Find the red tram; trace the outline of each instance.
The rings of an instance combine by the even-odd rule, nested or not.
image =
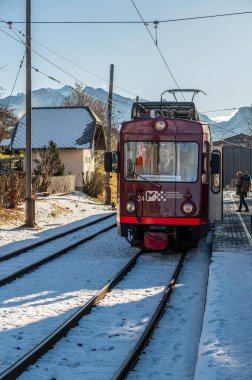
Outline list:
[[[162,100],[158,102],[137,102],[132,105],[132,120],[122,124],[118,151],[118,203],[117,218],[118,234],[130,240],[132,245],[154,250],[163,250],[167,248],[169,241],[179,241],[198,240],[207,233],[210,221],[221,217],[221,152],[216,148],[212,149],[211,135],[208,124],[201,122],[197,111],[193,102],[167,102]],[[110,156],[105,157],[105,170],[110,171],[111,167]],[[194,95],[200,90],[186,90],[193,91]],[[176,90],[167,90],[174,94]]]

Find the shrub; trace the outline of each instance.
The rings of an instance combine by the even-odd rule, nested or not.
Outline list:
[[[60,156],[60,150],[57,146],[55,142],[49,141],[48,147],[44,146],[42,149],[37,152],[38,156],[35,160],[37,167],[34,174],[41,176],[40,191],[46,192],[51,183],[50,176],[64,176],[64,165],[61,161]]]
[[[4,174],[0,175],[0,207],[8,209],[14,209],[17,205],[25,200],[25,187],[26,182],[25,173],[12,173]],[[37,192],[38,184],[38,178],[34,177],[32,180],[33,184],[32,185],[33,194]]]
[[[0,186],[0,201],[1,207],[6,208],[12,209],[16,207],[18,203],[22,202],[24,200],[25,196],[25,177],[24,173],[9,173],[11,174],[7,174],[1,175]]]
[[[90,172],[82,173],[83,187],[83,192],[88,195],[95,198],[99,198],[103,193],[105,186],[105,175],[102,173],[97,169],[93,172]]]

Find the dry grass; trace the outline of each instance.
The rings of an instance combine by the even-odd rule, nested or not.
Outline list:
[[[19,206],[13,209],[8,209],[0,208],[0,226],[4,226],[13,225],[13,222],[18,222],[19,225],[23,225],[25,222],[25,209]],[[110,183],[111,187],[111,201],[117,204],[117,173],[111,173],[111,179]],[[60,214],[66,215],[70,212],[69,208],[61,206],[57,204],[52,204],[51,207],[50,215],[55,218]],[[104,203],[105,199],[105,190],[100,199],[97,199],[89,197],[88,198],[99,203]],[[36,203],[40,201],[40,199],[36,199]]]
[[[22,208],[18,207],[14,209],[6,209],[0,208],[0,225],[3,226],[9,225],[13,223],[13,221],[16,221],[21,223],[21,224],[25,222],[25,216],[24,211]]]
[[[56,204],[52,204],[50,215],[55,218],[60,215],[66,215],[70,212],[72,212],[68,207],[64,207]]]

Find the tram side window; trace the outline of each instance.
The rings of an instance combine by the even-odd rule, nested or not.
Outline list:
[[[134,173],[135,169],[134,164],[134,160],[136,156],[136,147],[134,142],[129,142],[125,145],[124,156],[124,176],[129,180],[135,179],[134,178]]]
[[[210,155],[209,150],[209,144],[206,140],[203,145],[203,149],[202,166],[202,183],[209,183],[209,175],[210,171],[209,164],[209,159]]]

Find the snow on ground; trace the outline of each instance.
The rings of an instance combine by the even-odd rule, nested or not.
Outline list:
[[[210,256],[209,250],[203,242],[198,249],[191,251],[187,256],[176,286],[169,302],[166,308],[166,311],[159,323],[159,327],[154,333],[150,344],[146,347],[142,356],[134,369],[129,375],[128,380],[140,380],[144,379],[155,380],[193,380],[195,367],[197,359],[198,343],[200,336],[205,302],[207,281]]]
[[[71,330],[66,338],[62,339],[59,343],[25,373],[20,379],[31,380],[36,379],[41,380],[54,378],[64,380],[72,379],[73,367],[75,371],[75,379],[96,380],[110,380],[117,371],[120,365],[128,355],[129,350],[133,348],[155,309],[162,295],[162,291],[174,272],[178,258],[174,257],[171,261],[167,256],[162,257],[146,255],[140,258],[138,262],[121,283],[102,300],[92,312],[81,320],[76,328]]]
[[[83,193],[78,192],[62,195],[54,195],[47,197],[40,197],[35,200],[35,218],[36,228],[30,228],[24,227],[23,221],[20,221],[20,213],[18,218],[11,220],[0,222],[0,246],[6,246],[1,249],[0,247],[0,253],[13,250],[24,245],[34,242],[34,239],[43,239],[57,232],[61,232],[70,227],[76,226],[82,222],[84,218],[88,222],[109,212],[112,212],[111,208],[112,207],[90,201]],[[25,214],[25,207],[23,203],[20,207],[23,212],[23,217]]]
[[[207,302],[201,339],[200,344],[198,361],[196,371],[195,380],[247,380],[252,379],[252,295],[251,287],[252,283],[252,246],[249,251],[238,252],[229,250],[225,252],[214,252],[210,272]]]
[[[163,342],[170,346],[172,352],[165,352],[162,359],[161,341],[158,340],[157,349],[152,348],[153,339],[146,350],[147,364],[137,366],[135,374],[131,372],[130,379],[163,379],[182,380],[186,379],[203,380],[252,380],[252,319],[251,315],[252,301],[251,285],[252,281],[252,247],[248,244],[248,249],[235,251],[231,249],[213,252],[209,271],[209,279],[206,303],[198,352],[190,352],[192,342],[196,343],[200,333],[199,329],[202,306],[202,294],[196,290],[192,294],[193,298],[187,293],[192,275],[188,269],[188,275],[180,278],[180,283],[169,306],[177,312],[177,320],[174,316],[169,322],[169,315],[160,323],[166,326],[166,332],[162,336]],[[66,277],[70,279],[73,267],[69,268],[67,277],[51,263],[52,270],[48,274],[48,266],[44,270],[44,276],[48,278],[48,284],[41,282],[36,285],[36,271],[28,277],[34,281],[26,280],[26,285],[20,289],[14,283],[0,289],[2,310],[7,310],[6,316],[1,323],[0,355],[1,359],[9,360],[4,353],[6,344],[12,358],[23,340],[32,330],[37,337],[41,321],[46,326],[47,319],[53,321],[66,313],[65,306],[69,301],[68,310],[78,307],[77,293],[85,297],[96,289],[99,283],[88,286],[88,279],[82,266],[82,274],[74,275],[73,282],[66,282]],[[108,207],[91,202],[77,193],[64,196],[54,196],[36,201],[36,215],[37,229],[22,228],[20,222],[0,227],[0,253],[23,245],[36,239],[41,239],[51,234],[55,228],[59,231],[81,223],[84,217],[88,221],[112,210]],[[89,247],[90,262],[87,271],[91,268],[93,254],[100,263],[100,273],[105,273],[108,278],[115,268],[115,262],[119,266],[132,254],[126,240],[118,237],[115,230],[110,232],[110,241],[99,240],[98,247],[93,241]],[[109,256],[98,259],[99,252],[107,245],[111,250],[111,241],[117,241],[120,249],[115,252],[115,261],[107,266]],[[34,314],[31,320],[24,315],[22,320],[18,312],[16,319],[13,311],[20,306]],[[76,361],[68,369],[72,379],[84,379],[78,372],[79,368]],[[12,350],[8,342],[8,335],[17,340],[16,350]],[[74,348],[72,356],[77,358],[77,349],[81,351],[82,345]],[[198,262],[205,267],[202,260],[195,257],[190,264]],[[92,338],[94,345],[100,341],[95,334]],[[151,351],[159,353],[154,357],[147,356]],[[142,287],[136,279],[135,288]],[[41,379],[46,380],[51,377],[41,375]],[[173,339],[178,339],[176,345],[172,346]],[[39,309],[38,320],[33,319]],[[54,316],[47,318],[50,310]],[[194,319],[194,314],[198,309],[198,316]],[[177,338],[176,332],[184,334]],[[192,328],[187,329],[189,320]],[[197,364],[193,363],[197,355]],[[153,370],[151,375],[147,367]],[[176,292],[181,295],[177,299]],[[227,195],[226,200],[231,199]],[[23,379],[29,378],[23,375]]]
[[[1,344],[4,349],[0,353],[1,360],[0,371],[7,367],[44,338],[68,318],[104,285],[129,261],[129,247],[127,242],[116,235],[115,230],[111,230],[105,234],[99,236],[94,240],[90,240],[82,246],[77,247],[67,254],[45,265],[25,276],[1,288],[0,295],[0,302],[2,310],[0,317],[1,335]],[[110,250],[112,245],[114,249]]]

